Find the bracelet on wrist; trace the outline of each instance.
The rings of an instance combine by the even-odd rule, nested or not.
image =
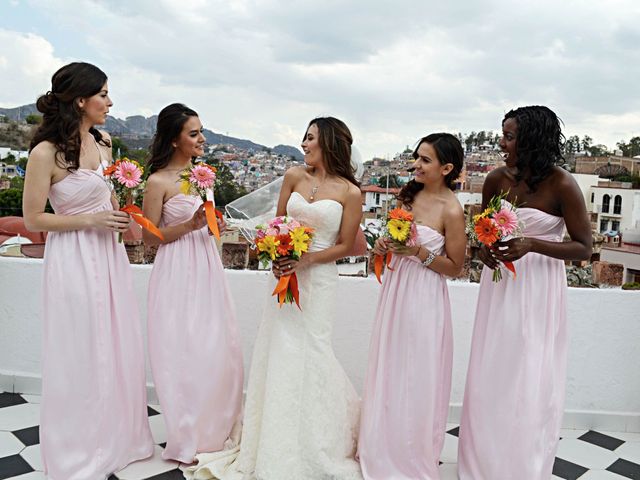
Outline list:
[[[428,251],[428,254],[425,260],[421,262],[424,267],[428,267],[435,259],[437,256],[434,252],[430,251]]]

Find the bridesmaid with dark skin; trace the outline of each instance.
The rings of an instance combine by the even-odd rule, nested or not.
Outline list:
[[[505,201],[516,207],[517,216],[523,224],[521,235],[490,247],[481,246],[479,257],[486,265],[481,278],[460,429],[458,472],[460,480],[510,480],[516,478],[531,480],[546,480],[551,477],[563,414],[568,337],[566,303],[567,286],[564,260],[585,260],[590,258],[592,247],[591,227],[581,191],[571,174],[559,166],[563,141],[559,118],[546,106],[529,106],[507,112],[502,124],[503,132],[500,146],[505,155],[506,165],[491,172],[484,183],[482,205],[484,209],[494,196],[505,195]],[[501,281],[493,283],[490,269],[503,268],[499,262],[513,261],[517,277],[504,273]],[[565,240],[565,229],[570,238]]]

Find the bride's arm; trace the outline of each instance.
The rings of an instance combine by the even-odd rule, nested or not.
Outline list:
[[[286,209],[287,203],[291,194],[293,191],[296,184],[301,177],[302,171],[301,167],[292,167],[286,171],[284,177],[279,196],[276,212],[276,216],[283,216],[287,214]]]

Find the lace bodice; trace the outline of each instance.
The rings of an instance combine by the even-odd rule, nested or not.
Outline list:
[[[316,251],[325,249],[334,245],[339,232],[342,218],[343,207],[339,202],[329,199],[318,200],[310,204],[302,195],[297,192],[292,192],[287,204],[287,214],[299,221],[303,225],[311,227],[315,229],[313,241],[309,251]]]

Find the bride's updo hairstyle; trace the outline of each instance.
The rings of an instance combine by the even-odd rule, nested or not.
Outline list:
[[[101,91],[107,79],[106,73],[90,63],[75,62],[64,66],[54,73],[51,82],[51,91],[39,97],[36,103],[37,110],[43,114],[43,119],[30,144],[30,151],[38,144],[43,141],[48,141],[54,144],[56,149],[55,161],[57,165],[71,172],[78,169],[81,145],[80,128],[83,113],[78,104],[80,99],[92,97]],[[97,142],[110,147],[110,142],[103,137],[99,130],[92,126],[89,131],[93,135]]]
[[[349,129],[343,121],[333,117],[318,117],[311,121],[307,129],[312,125],[316,125],[319,132],[318,142],[321,149],[326,171],[331,175],[339,176],[359,187],[359,183],[355,177],[355,170],[351,160],[353,138]]]
[[[175,149],[172,144],[182,131],[184,125],[190,117],[198,117],[198,113],[181,103],[175,103],[167,106],[160,111],[157,121],[157,126],[150,149],[150,156],[147,161],[147,165],[151,174],[167,166]]]
[[[452,164],[453,168],[445,177],[445,183],[451,190],[455,190],[455,181],[459,176],[463,167],[464,155],[464,151],[458,138],[451,134],[447,133],[433,133],[420,139],[412,155],[414,159],[418,159],[418,149],[424,143],[431,145],[436,152],[440,165]],[[410,209],[416,194],[423,189],[424,184],[411,180],[402,188],[397,197],[400,202]]]

